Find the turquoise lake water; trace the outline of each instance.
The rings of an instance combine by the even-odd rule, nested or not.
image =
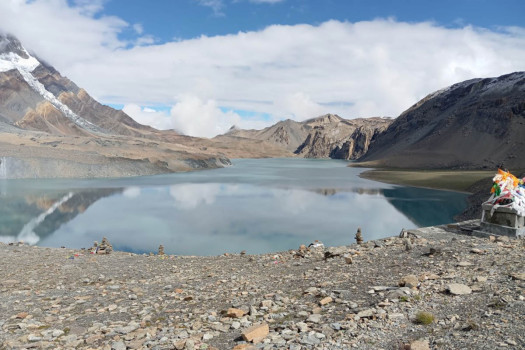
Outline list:
[[[360,226],[366,241],[399,234],[401,229],[449,223],[466,205],[466,195],[461,193],[389,185],[357,177],[363,169],[347,167],[349,162],[334,160],[292,159],[238,159],[231,167],[204,171],[134,178],[74,180],[0,180],[0,241],[7,243],[22,240],[30,244],[53,247],[86,248],[106,236],[116,249],[139,253],[156,252],[160,244],[164,245],[166,253],[180,255],[215,255],[246,250],[248,254],[288,250],[320,239],[326,246],[353,244],[356,230]]]

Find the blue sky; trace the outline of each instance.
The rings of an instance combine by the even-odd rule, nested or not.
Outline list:
[[[302,23],[317,24],[330,20],[356,22],[391,17],[404,22],[413,22],[432,21],[448,27],[456,27],[468,24],[494,29],[501,26],[517,26],[525,24],[525,0],[400,0],[396,1],[388,0],[373,1],[359,0],[284,0],[272,2],[257,2],[237,0],[183,0],[161,1],[127,0],[108,0],[101,14],[117,16],[131,23],[140,23],[146,32],[151,34],[160,42],[168,42],[174,39],[187,39],[205,35],[210,36],[230,34],[240,31],[257,31],[273,24],[293,25]],[[130,31],[123,32],[123,36],[129,38],[136,34]]]
[[[101,102],[122,109],[137,121],[161,129],[175,129],[187,135],[210,137],[225,132],[234,124],[242,128],[262,128],[287,118],[300,121],[332,112],[346,118],[381,116],[396,117],[426,95],[455,83],[472,78],[497,76],[525,69],[525,0],[366,1],[362,0],[42,0],[0,0],[0,30],[16,35],[27,48],[52,65]]]

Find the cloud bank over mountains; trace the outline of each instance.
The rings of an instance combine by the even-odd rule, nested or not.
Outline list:
[[[430,22],[412,23],[399,22],[394,19],[379,19],[357,23],[329,21],[316,25],[273,25],[257,31],[210,37],[206,36],[156,44],[153,36],[139,23],[128,23],[117,17],[103,15],[104,1],[77,1],[73,6],[64,0],[9,0],[0,3],[0,30],[16,35],[28,49],[36,53],[104,103],[124,105],[123,110],[139,121],[160,128],[173,128],[190,135],[209,137],[225,131],[233,124],[246,128],[260,128],[281,119],[289,118],[300,121],[326,113],[336,113],[346,118],[377,116],[396,116],[429,93],[459,81],[477,77],[490,77],[525,69],[525,27],[507,27],[494,30],[469,26],[449,29]],[[121,35],[125,31],[136,33],[134,40],[124,40]]]

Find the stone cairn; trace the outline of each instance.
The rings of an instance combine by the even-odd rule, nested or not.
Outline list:
[[[97,254],[109,254],[113,251],[113,247],[112,246],[106,237],[103,237],[102,241],[99,245],[95,240],[92,250],[92,251]]]
[[[363,242],[363,237],[361,232],[361,228],[359,227],[358,227],[355,237],[355,239],[357,243],[357,244],[361,245]]]
[[[165,255],[164,248],[164,246],[163,245],[159,245],[158,252],[159,257],[161,255]]]

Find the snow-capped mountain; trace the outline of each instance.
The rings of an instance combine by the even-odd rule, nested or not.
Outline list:
[[[37,58],[30,55],[17,39],[11,36],[0,36],[0,48],[4,47],[4,52],[0,54],[0,72],[6,72],[12,70],[17,70],[27,84],[36,92],[57,109],[67,118],[81,128],[89,131],[102,133],[103,130],[73,112],[68,106],[63,103],[49,91],[46,88],[32,73],[40,64]],[[15,48],[15,50],[8,51],[9,48]]]
[[[81,89],[68,79],[60,75],[54,68],[39,60],[36,56],[29,53],[15,37],[7,34],[0,34],[0,82],[3,86],[0,90],[0,122],[14,125],[24,129],[44,131],[53,134],[101,135],[106,134],[115,134],[141,136],[145,134],[156,133],[154,129],[137,123],[124,113],[100,104],[90,97],[85,90]]]
[[[0,34],[0,179],[11,178],[58,177],[113,177],[147,175],[196,169],[221,167],[230,163],[227,158],[220,154],[205,140],[183,137],[172,131],[160,131],[136,122],[125,113],[101,104],[94,99],[84,90],[26,49],[13,35]]]

